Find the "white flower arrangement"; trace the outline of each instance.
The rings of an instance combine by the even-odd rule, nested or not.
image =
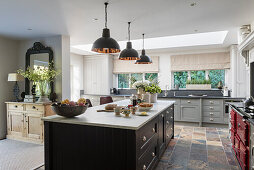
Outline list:
[[[141,88],[146,89],[144,88],[150,84],[150,81],[146,80],[143,81],[137,81],[134,83],[133,83],[132,87],[136,89]]]

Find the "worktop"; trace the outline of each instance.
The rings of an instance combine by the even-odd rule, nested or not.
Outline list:
[[[45,170],[57,169],[66,170],[73,169],[114,170],[154,170],[160,159],[167,147],[170,141],[174,136],[174,101],[162,101],[158,100],[154,105],[153,109],[148,112],[149,116],[141,116],[131,115],[130,118],[120,117],[116,117],[113,112],[97,112],[98,109],[104,109],[105,105],[89,108],[84,114],[74,118],[66,118],[58,116],[43,117],[45,130]],[[129,105],[129,100],[115,102],[119,105]]]
[[[95,126],[110,127],[115,128],[130,129],[137,130],[164,110],[173,104],[174,104],[174,101],[162,101],[158,100],[158,102],[153,104],[153,108],[149,111],[147,112],[149,116],[139,116],[130,114],[130,115],[129,119],[123,116],[119,117],[120,116],[115,116],[115,112],[97,112],[97,110],[101,110],[105,109],[105,105],[103,105],[92,107],[87,109],[85,113],[79,116],[72,118],[66,118],[58,115],[50,116],[42,118],[42,120],[52,122],[64,123],[73,124],[88,125]],[[121,100],[123,101],[113,102],[119,106],[125,106],[129,105],[130,100]]]

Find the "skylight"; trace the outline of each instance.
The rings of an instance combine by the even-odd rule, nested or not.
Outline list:
[[[190,34],[171,36],[159,37],[153,38],[149,38],[145,39],[145,49],[163,49],[167,48],[184,47],[198,46],[209,45],[216,45],[223,44],[224,41],[228,32],[229,31],[219,31],[215,32],[199,33],[194,34]],[[91,51],[92,45],[93,44],[87,44],[83,45],[78,45],[72,46],[72,48],[88,52],[94,53],[96,53]],[[140,50],[142,49],[142,39],[135,39],[137,40],[132,40],[133,49]],[[126,41],[121,41],[117,42],[119,43],[121,49],[125,49],[126,47]]]

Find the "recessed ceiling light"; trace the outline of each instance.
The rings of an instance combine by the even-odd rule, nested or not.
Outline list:
[[[189,5],[192,7],[198,5],[196,4],[198,3],[194,2]]]
[[[33,29],[31,28],[26,29],[29,31],[30,31]]]

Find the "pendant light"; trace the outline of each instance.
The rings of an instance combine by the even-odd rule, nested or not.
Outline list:
[[[128,22],[128,41],[126,47],[126,49],[122,50],[119,56],[119,59],[122,60],[138,60],[139,58],[138,52],[134,49],[132,47],[132,42],[130,42],[130,26],[131,22]]]
[[[92,51],[100,53],[116,53],[120,52],[120,47],[116,40],[110,37],[110,31],[107,27],[107,8],[108,2],[105,2],[105,28],[103,30],[102,37],[98,39],[94,42],[92,47]]]
[[[145,54],[144,43],[144,34],[142,34],[143,36],[143,47],[141,55],[139,60],[136,61],[135,64],[152,64],[152,61],[150,57]]]

